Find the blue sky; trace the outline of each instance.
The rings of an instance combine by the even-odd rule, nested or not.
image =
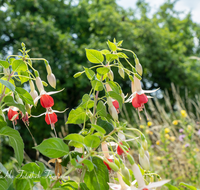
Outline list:
[[[200,0],[180,0],[176,3],[175,8],[178,11],[185,11],[183,12],[187,13],[191,11],[193,21],[197,23],[200,23]],[[151,13],[155,12],[159,6],[163,4],[167,0],[146,0],[147,4],[148,2],[151,8]],[[118,4],[125,8],[135,8],[135,3],[136,5],[137,0],[117,0]]]

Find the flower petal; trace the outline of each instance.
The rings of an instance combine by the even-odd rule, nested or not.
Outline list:
[[[169,182],[171,180],[162,180],[162,181],[150,183],[150,184],[146,187],[150,189],[154,188],[159,187]]]

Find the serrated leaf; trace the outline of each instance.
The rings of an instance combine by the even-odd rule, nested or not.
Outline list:
[[[9,63],[6,61],[0,60],[0,66],[2,66],[4,68],[8,68],[9,67]]]
[[[44,155],[51,158],[58,158],[63,156],[69,153],[69,147],[64,143],[62,139],[56,138],[50,138],[46,140],[45,140],[39,145],[35,147],[33,147]]]
[[[106,117],[107,115],[106,107],[102,101],[99,101],[97,105],[97,108],[96,113],[101,116]]]
[[[94,81],[91,81],[92,86],[95,91],[102,91],[104,88],[102,82],[101,82],[97,80],[92,80]]]
[[[106,133],[105,129],[104,129],[100,126],[99,125],[91,124],[92,127],[99,132],[99,133],[104,134]]]
[[[128,58],[126,54],[121,52],[116,54],[119,56],[117,57],[122,58],[126,58],[127,59]]]
[[[106,49],[102,50],[101,49],[101,53],[105,55],[108,54],[110,54],[110,51]]]
[[[86,172],[84,179],[85,184],[87,185],[88,189],[93,190],[109,190],[108,181],[109,183],[109,177],[108,170],[106,166],[101,159],[94,157],[93,157],[92,161],[95,166],[94,168],[91,172],[87,171]]]
[[[117,46],[113,43],[108,40],[108,43],[107,43],[111,51],[116,51],[117,50]]]
[[[99,67],[101,68],[97,68],[97,72],[101,75],[107,74],[110,70],[108,67]]]
[[[22,104],[20,104],[15,101],[14,100],[12,96],[5,96],[7,97],[3,97],[5,98],[3,99],[7,106],[13,106],[19,108],[19,110],[23,112],[24,115],[26,113],[25,106]]]
[[[89,135],[85,137],[84,140],[84,144],[89,147],[94,148],[98,147],[100,145],[100,141],[99,137],[98,137],[94,135]]]
[[[104,60],[104,58],[101,52],[96,50],[90,49],[86,49],[86,56],[91,63],[102,63]]]
[[[81,143],[83,144],[84,142],[84,137],[82,135],[78,134],[70,134],[68,135],[63,139],[68,140],[72,140],[76,142]]]
[[[25,62],[21,60],[14,60],[12,63],[12,68],[14,72],[28,71],[27,70],[28,68]]]
[[[118,55],[116,54],[106,54],[106,58],[107,62],[111,62],[117,59],[118,59]]]
[[[86,75],[90,81],[91,80],[93,79],[95,75],[94,71],[93,71],[90,69],[84,67]]]
[[[24,144],[22,139],[18,131],[6,126],[7,127],[3,127],[0,131],[0,137],[1,135],[6,136],[10,137],[9,138],[9,145],[14,149],[15,155],[16,158],[20,166],[21,166],[23,159]]]
[[[28,104],[30,104],[34,105],[33,99],[31,95],[24,89],[19,87],[16,87],[15,91],[16,91],[21,99]]]
[[[0,79],[0,83],[5,86],[9,89],[14,92],[15,90],[15,86],[11,83],[8,81]]]
[[[74,109],[71,110],[69,114],[67,123],[78,124],[84,123],[84,120],[87,121],[88,117],[86,114],[86,112],[82,107],[78,107],[78,108],[74,110]]]

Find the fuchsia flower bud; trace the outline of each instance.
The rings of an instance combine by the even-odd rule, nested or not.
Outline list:
[[[22,116],[22,121],[28,125],[29,125],[29,119],[27,111],[25,115],[22,113],[21,112]]]
[[[49,74],[47,76],[48,83],[54,88],[56,88],[56,79],[53,73]]]
[[[42,83],[41,79],[38,75],[38,77],[36,77],[36,85],[40,93],[43,91],[44,91],[44,87]]]
[[[54,101],[52,97],[47,94],[43,94],[42,96],[41,94],[40,102],[42,106],[42,107],[47,108],[49,108],[53,106],[54,105]]]
[[[111,169],[109,165],[109,164],[104,161],[103,161],[105,165],[106,165],[108,170],[111,171]],[[110,162],[113,162],[113,160],[111,159],[106,159]]]

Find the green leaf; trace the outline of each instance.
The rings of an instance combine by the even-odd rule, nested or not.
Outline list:
[[[101,52],[96,50],[90,49],[86,49],[86,55],[88,60],[92,63],[102,63],[104,60],[104,58]]]
[[[105,129],[104,129],[100,126],[99,125],[91,124],[92,127],[99,132],[99,133],[104,134],[106,133]]]
[[[117,46],[113,43],[108,40],[108,42],[107,43],[111,51],[116,51],[117,50]]]
[[[25,164],[21,169],[27,172],[28,173],[40,174],[41,175],[43,171],[36,163],[32,162],[31,163]]]
[[[80,183],[80,186],[81,190],[89,190],[86,184],[84,183]]]
[[[77,159],[73,158],[75,159],[71,159],[70,162],[74,167],[79,168],[83,168],[83,165],[78,163]]]
[[[5,98],[3,99],[7,106],[13,106],[19,108],[19,110],[23,112],[24,115],[26,111],[25,109],[25,106],[22,104],[20,104],[15,101],[14,100],[12,96],[5,96],[7,97],[3,97]]]
[[[107,67],[99,67],[101,68],[97,68],[97,72],[101,75],[103,75],[109,72],[111,70]]]
[[[19,87],[16,87],[16,90],[15,90],[18,94],[21,99],[28,104],[30,104],[34,105],[34,102],[31,95],[24,89]]]
[[[78,183],[74,181],[70,180],[66,181],[66,182],[62,184],[61,189],[72,190],[77,190],[78,188]]]
[[[14,92],[15,90],[15,86],[11,83],[8,81],[0,79],[0,83],[7,87],[9,89]]]
[[[4,178],[0,178],[0,189],[3,190],[7,190],[8,188],[8,184],[6,179]]]
[[[104,120],[100,119],[97,120],[97,125],[101,126],[106,132],[106,134],[107,136],[110,132],[114,130],[114,126],[110,123]]]
[[[94,135],[89,135],[85,137],[84,140],[84,144],[89,147],[94,148],[98,147],[100,143],[100,141],[99,137],[98,137]]]
[[[17,73],[22,76],[19,76],[21,83],[22,84],[26,82],[30,79],[29,75],[27,71],[21,71]]]
[[[77,158],[77,156],[81,156],[80,157],[84,154],[83,153],[75,152],[71,151],[70,154],[69,156],[69,154],[64,156],[63,156],[61,164],[62,165],[66,167],[68,163],[69,163],[71,158],[74,159],[72,158]]]
[[[41,185],[42,185],[45,190],[50,186],[51,180],[49,177],[41,177],[40,180]]]
[[[99,101],[97,105],[97,109],[96,112],[99,116],[106,117],[107,115],[106,107],[102,101]]]
[[[0,60],[0,66],[2,66],[4,68],[8,68],[9,67],[9,63],[6,61]]]
[[[169,190],[178,190],[180,189],[174,186],[169,184],[165,184],[166,188],[167,186]]]
[[[183,186],[191,190],[197,190],[197,188],[193,186],[183,182],[179,183],[180,186]]]
[[[75,73],[73,77],[76,78],[82,75],[84,73],[82,72],[77,72],[76,75]]]
[[[93,157],[92,161],[95,166],[93,170],[91,172],[87,171],[86,172],[84,179],[85,184],[87,185],[88,189],[93,190],[109,190],[108,181],[109,183],[109,177],[108,170],[106,166],[100,158]]]
[[[97,80],[93,80],[91,83],[94,90],[97,91],[102,91],[104,88],[102,82],[101,82]]]
[[[33,179],[29,178],[23,178],[17,177],[19,178],[15,178],[14,181],[14,185],[15,189],[18,189],[16,190],[20,189],[23,190],[21,189],[26,190],[34,189],[33,188]]]
[[[110,54],[110,51],[106,49],[102,50],[101,49],[101,53],[105,55],[108,54]]]
[[[84,67],[86,75],[87,76],[89,80],[93,80],[93,79],[95,75],[94,71],[93,71],[90,69]]]
[[[36,149],[44,155],[51,158],[58,158],[63,156],[69,153],[69,147],[64,143],[62,139],[56,138],[50,138],[46,140],[45,140],[39,145],[33,148],[35,148]]]
[[[118,41],[117,46],[121,46],[123,42],[123,40],[119,41],[119,43]]]
[[[109,96],[110,96],[114,99],[118,101],[120,109],[122,108],[123,100],[121,96],[117,93],[113,91],[110,91],[108,92]]]
[[[88,171],[92,171],[94,168],[94,167],[93,163],[89,160],[84,160],[82,163],[87,166],[88,170]]]
[[[116,54],[106,54],[106,60],[109,62],[111,62],[117,59],[118,59],[118,55]]]
[[[108,82],[107,82],[113,91],[119,94],[120,94],[120,89],[116,82],[110,81]]]
[[[75,124],[79,124],[84,123],[84,120],[87,121],[88,117],[86,114],[86,112],[82,107],[78,107],[78,108],[74,110],[74,109],[71,110],[69,114],[67,123],[69,124],[70,123]]]
[[[7,126],[7,124],[4,119],[3,116],[0,115],[0,129],[5,126]]]
[[[28,68],[25,62],[21,60],[14,60],[12,63],[12,68],[14,72],[28,71],[27,70]]]
[[[117,57],[122,58],[128,58],[126,54],[121,52],[116,54],[119,56]]]
[[[20,166],[21,166],[23,159],[24,144],[22,139],[18,131],[6,126],[7,127],[3,127],[0,131],[0,137],[1,135],[6,136],[10,137],[9,138],[9,145],[14,149],[15,155],[16,158]]]
[[[93,107],[94,105],[94,101],[92,100],[91,99],[89,95],[87,94],[85,94],[82,98],[82,102],[80,106],[84,108],[89,108],[89,109]]]
[[[68,140],[72,140],[76,142],[84,144],[84,137],[82,135],[78,134],[70,134],[68,135],[63,139]]]

